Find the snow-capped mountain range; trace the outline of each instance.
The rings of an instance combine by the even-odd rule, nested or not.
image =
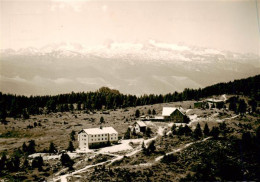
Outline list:
[[[187,46],[178,44],[174,44],[159,42],[152,40],[149,41],[144,43],[128,43],[110,42],[106,44],[102,45],[89,47],[76,43],[60,43],[47,45],[39,49],[31,47],[15,50],[9,49],[5,50],[1,50],[1,55],[4,56],[16,55],[27,56],[44,56],[46,55],[58,58],[75,57],[82,57],[95,56],[103,58],[109,58],[127,60],[131,60],[136,59],[144,61],[168,61],[170,62],[175,60],[188,62],[193,61],[199,61],[204,62],[211,61],[212,59],[220,61],[227,59],[239,61],[256,60],[260,58],[256,55],[252,54],[243,54],[235,53],[227,51],[222,51],[214,49],[204,48],[192,46]]]
[[[162,94],[177,91],[181,91],[185,88],[196,88],[203,87],[220,82],[232,80],[260,74],[260,61],[259,56],[251,54],[244,54],[206,48],[167,43],[152,40],[142,43],[127,43],[109,41],[103,45],[90,47],[75,43],[61,43],[48,45],[38,49],[32,47],[16,50],[8,49],[0,51],[0,91],[18,94],[32,95],[43,94],[55,94],[71,92],[95,90],[103,86],[108,86],[119,90],[124,93],[137,94],[151,93]]]

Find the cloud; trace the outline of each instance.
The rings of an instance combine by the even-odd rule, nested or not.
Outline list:
[[[102,11],[105,12],[106,12],[108,8],[107,5],[103,5],[102,7]]]
[[[65,78],[58,78],[52,81],[57,84],[67,84],[65,83],[73,82],[73,80]]]
[[[51,6],[50,5],[50,10],[52,11],[56,11],[71,10],[78,13],[82,11],[82,2],[87,2],[82,0],[75,1],[69,0],[53,0],[53,2]]]

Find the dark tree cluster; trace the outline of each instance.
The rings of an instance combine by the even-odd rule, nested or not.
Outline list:
[[[201,137],[206,137],[211,136],[215,139],[217,139],[220,133],[220,129],[218,128],[222,127],[222,131],[221,131],[223,135],[227,133],[228,132],[228,128],[227,130],[225,123],[220,124],[219,127],[213,127],[211,131],[210,130],[207,123],[205,125],[203,130],[202,130],[200,125],[199,122],[196,126],[195,130],[193,132],[191,129],[188,125],[185,125],[184,128],[181,124],[177,129],[177,126],[174,124],[171,129],[173,135],[181,136],[185,135],[186,136],[191,136],[195,139],[197,140],[203,138]]]
[[[259,163],[260,141],[259,137],[260,131],[260,127],[258,127],[255,134],[250,132],[246,131],[242,133],[242,139],[237,139],[239,138],[233,136],[227,140],[221,140],[216,142],[220,143],[217,146],[215,140],[211,140],[206,144],[200,143],[198,147],[204,150],[199,153],[201,154],[196,153],[195,159],[189,159],[194,160],[200,159],[191,166],[192,175],[188,174],[186,177],[181,179],[180,181],[242,181],[259,181]]]
[[[33,140],[29,141],[28,145],[25,144],[27,143],[23,143],[22,147],[17,149],[11,154],[7,155],[9,156],[8,158],[5,152],[3,152],[1,157],[0,160],[0,174],[5,174],[5,172],[10,173],[8,172],[13,172],[22,171],[26,170],[31,167],[34,168],[39,168],[37,169],[42,170],[43,162],[42,157],[37,157],[32,160],[32,165],[29,164],[27,156],[36,152],[35,147],[35,142],[36,141]]]
[[[231,110],[238,114],[244,115],[244,114],[247,110],[247,105],[244,99],[239,99],[239,97],[232,97],[228,100],[229,106],[229,110]],[[255,100],[250,100],[250,102],[249,103],[252,109],[251,112],[255,112],[256,110],[256,104],[257,104]]]
[[[253,99],[250,103],[253,112],[256,108],[256,101],[260,101],[260,75],[257,76],[226,83],[221,83],[201,89],[186,89],[182,92],[176,92],[163,95],[157,95],[151,94],[138,97],[134,95],[127,95],[121,94],[118,90],[110,89],[106,87],[101,88],[95,92],[85,92],[65,94],[61,94],[54,96],[32,96],[28,97],[9,94],[4,94],[0,92],[0,121],[4,123],[7,116],[8,117],[22,117],[26,120],[31,115],[40,114],[44,112],[62,112],[73,111],[74,109],[81,110],[92,110],[111,109],[132,107],[151,104],[173,102],[177,101],[194,100],[214,95],[227,94],[233,94],[238,95],[240,94],[248,96]],[[241,101],[238,107],[231,101],[231,110],[237,110],[242,113],[244,112],[245,104]],[[140,115],[137,110],[136,117]],[[75,109],[73,104],[77,104]],[[154,109],[151,114],[155,114]]]

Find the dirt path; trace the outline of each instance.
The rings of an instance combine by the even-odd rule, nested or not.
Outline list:
[[[67,174],[59,176],[56,177],[52,180],[50,180],[55,182],[60,180],[62,182],[67,182],[67,177],[71,176],[85,172],[91,168],[98,166],[105,165],[110,165],[116,161],[123,159],[124,156],[125,156],[129,157],[134,155],[142,151],[141,144],[142,146],[142,141],[139,146],[137,148],[130,152],[124,155],[109,154],[115,156],[115,158],[110,160],[105,161],[100,163],[98,163],[94,165],[90,165],[86,166],[83,168],[75,171],[69,174]],[[161,132],[158,132],[158,135],[154,137],[143,141],[145,144],[146,145],[153,140],[155,140]],[[103,154],[107,154],[109,153],[104,153],[98,152],[96,153]],[[158,130],[161,131],[160,126]]]
[[[217,120],[216,121],[220,123],[224,122],[224,121],[233,119],[238,117],[239,116],[241,115],[237,115],[227,118],[225,118]]]
[[[181,151],[196,143],[200,143],[205,141],[211,138],[212,137],[208,137],[204,139],[199,141],[193,142],[186,144],[183,146],[179,147],[179,148],[174,150],[171,152],[164,154],[167,155],[168,155],[176,153]],[[155,159],[155,162],[159,161],[165,156],[163,155],[158,157]]]
[[[168,127],[163,127],[159,126],[157,130],[157,134],[155,137],[145,140],[143,140],[137,148],[130,152],[124,155],[119,155],[108,153],[111,155],[115,156],[115,158],[110,160],[95,164],[96,165],[90,165],[86,166],[83,168],[75,171],[69,174],[64,175],[55,177],[53,180],[55,182],[60,180],[62,182],[67,182],[67,177],[71,176],[85,172],[91,168],[98,166],[104,165],[110,165],[116,161],[120,160],[125,156],[129,157],[134,155],[142,151],[142,150],[141,146],[144,141],[145,145],[146,145],[153,140],[157,140],[155,139],[159,136],[163,136],[163,134],[164,130]],[[203,140],[189,143],[176,149],[171,152],[165,154],[168,155],[173,154],[181,151],[196,143],[200,143],[205,141],[211,138],[212,137],[208,137],[204,139]],[[234,116],[229,118],[225,118],[221,120],[223,121],[228,120],[238,117],[240,115],[236,115]],[[139,166],[149,166],[154,164],[152,163],[146,163],[142,164],[139,164]],[[156,158],[155,157],[155,162],[156,162],[160,161],[163,157],[163,155]],[[106,152],[96,152],[99,154],[109,154]]]

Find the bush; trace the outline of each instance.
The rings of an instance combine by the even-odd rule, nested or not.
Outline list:
[[[39,171],[43,170],[42,169],[43,164],[44,166],[43,159],[41,156],[37,156],[39,157],[35,157],[32,162],[32,167],[34,168],[38,168]]]
[[[162,162],[168,164],[173,162],[177,162],[177,156],[173,154],[169,154],[168,156],[167,154],[165,155],[164,156],[161,161]]]
[[[60,159],[63,166],[68,167],[70,168],[68,169],[73,169],[74,160],[73,162],[73,159],[72,161],[68,154],[64,153],[61,155],[61,159]]]
[[[147,155],[150,155],[152,152],[153,154],[156,149],[155,145],[155,141],[153,140],[148,146],[146,149],[144,145],[142,146],[143,150],[143,153]]]

